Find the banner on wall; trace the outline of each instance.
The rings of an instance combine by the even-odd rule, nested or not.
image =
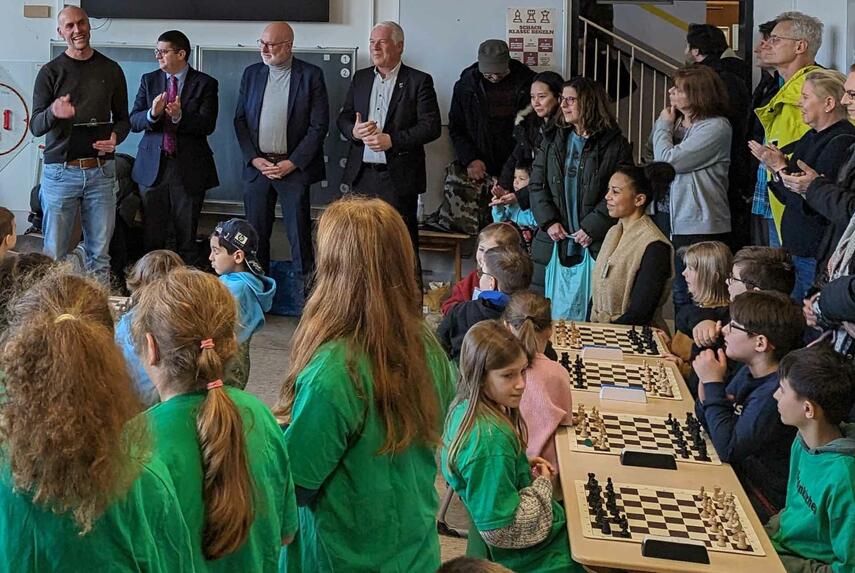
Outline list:
[[[536,71],[544,71],[557,66],[555,35],[555,23],[557,16],[557,10],[552,8],[513,7],[507,9],[507,40],[511,56],[527,65]]]

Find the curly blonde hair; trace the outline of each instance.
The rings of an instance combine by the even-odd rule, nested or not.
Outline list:
[[[126,492],[136,478],[149,451],[147,428],[141,418],[133,419],[144,409],[133,389],[122,354],[113,341],[113,325],[106,292],[92,280],[57,272],[48,275],[15,300],[9,313],[9,328],[4,335],[0,353],[0,368],[5,374],[0,404],[0,450],[10,466],[14,487],[31,495],[35,503],[47,507],[58,514],[70,512],[84,535],[111,503]]]

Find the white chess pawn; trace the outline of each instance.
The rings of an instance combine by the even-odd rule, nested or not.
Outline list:
[[[741,550],[747,550],[749,547],[746,541],[746,535],[742,530],[736,534],[737,548]]]
[[[716,540],[716,545],[720,547],[726,547],[727,543],[727,539],[723,533],[719,533]]]

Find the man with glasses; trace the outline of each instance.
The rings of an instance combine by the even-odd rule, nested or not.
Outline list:
[[[478,48],[478,61],[463,70],[454,87],[449,113],[449,135],[452,141],[457,162],[466,169],[470,178],[479,182],[487,175],[499,176],[506,161],[514,148],[513,127],[518,113],[528,105],[530,87],[534,73],[527,65],[510,58],[508,45],[502,40],[491,39],[483,42]],[[505,190],[511,190],[513,173],[509,172],[500,183]]]
[[[154,54],[159,66],[158,70],[143,75],[130,118],[133,132],[143,132],[132,173],[133,180],[139,184],[143,205],[145,251],[169,247],[178,252],[187,264],[196,264],[198,257],[196,242],[197,226],[206,190],[219,185],[213,154],[206,138],[215,130],[218,111],[218,81],[188,65],[191,49],[189,39],[181,31],[171,30],[160,35]]]
[[[247,219],[259,234],[258,258],[265,271],[270,271],[270,239],[274,223],[276,203],[279,199],[293,262],[299,266],[304,278],[308,278],[314,267],[311,232],[309,185],[325,178],[323,147],[329,124],[328,98],[322,69],[292,56],[294,33],[290,25],[284,22],[274,22],[265,27],[258,42],[262,61],[244,69],[234,121],[235,130],[243,160],[244,202]]]
[[[67,44],[67,49],[40,69],[34,86],[31,131],[37,137],[45,135],[44,167],[41,179],[40,198],[44,216],[44,252],[53,259],[61,259],[68,253],[78,211],[81,216],[86,268],[104,283],[109,282],[110,258],[108,250],[114,227],[116,207],[115,191],[116,177],[114,155],[115,147],[125,139],[130,129],[127,110],[127,91],[124,74],[118,64],[90,47],[90,26],[88,16],[81,8],[69,6],[59,12],[57,31]],[[87,131],[96,132],[103,127],[108,127],[109,137],[88,141]],[[72,144],[75,134],[83,136],[83,145]],[[80,124],[95,124],[91,128]]]
[[[802,119],[799,103],[805,78],[810,72],[821,68],[814,61],[822,42],[823,23],[816,18],[799,12],[785,12],[776,17],[776,24],[763,47],[762,58],[767,65],[776,69],[783,83],[778,91],[767,104],[755,109],[755,113],[764,129],[764,144],[774,144],[789,157],[792,152],[794,145],[810,128]],[[766,185],[756,187],[752,214],[764,216],[769,222],[769,245],[775,247],[780,246],[780,235],[779,228],[784,206],[769,193]],[[766,169],[758,183],[765,183],[773,174]]]

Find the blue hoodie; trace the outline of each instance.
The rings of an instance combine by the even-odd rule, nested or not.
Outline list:
[[[247,341],[265,324],[264,312],[270,311],[276,289],[275,280],[265,276],[260,277],[248,272],[234,272],[225,274],[219,277],[236,298],[239,306],[238,327],[237,335],[239,345]]]
[[[132,339],[131,330],[131,323],[134,310],[133,308],[121,316],[115,328],[114,337],[123,354],[131,377],[138,394],[146,405],[151,405],[160,401],[155,387],[143,367]]]

